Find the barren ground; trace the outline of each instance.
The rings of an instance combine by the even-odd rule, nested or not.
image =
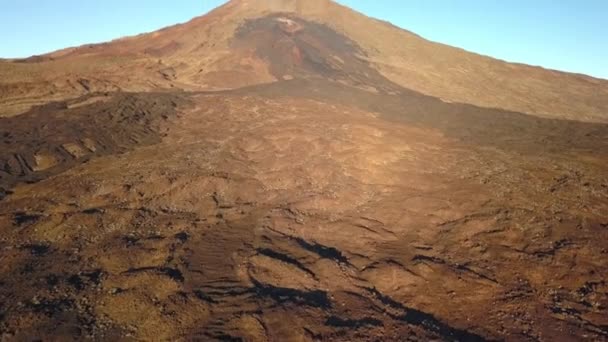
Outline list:
[[[59,52],[0,70],[14,77],[0,88],[0,113],[12,113],[0,118],[0,340],[85,340],[410,341],[599,341],[608,340],[608,128],[603,122],[602,82],[548,71],[542,80],[572,79],[571,88],[556,90],[528,83],[529,98],[507,88],[497,94],[495,84],[471,89],[472,78],[446,92],[442,85],[425,92],[428,78],[399,79],[412,71],[403,66],[393,75],[378,66],[364,32],[337,31],[319,22],[320,8],[342,11],[327,1],[269,1],[272,12],[297,5],[299,15],[280,13],[239,22],[233,13],[251,15],[253,4],[239,0],[191,23],[155,33],[156,41],[168,44],[132,60],[125,57],[132,49],[146,49],[149,35],[103,45]],[[224,59],[204,62],[205,71],[189,63],[214,40],[180,50],[184,42],[168,42],[175,32],[186,34],[189,28],[206,28],[208,36],[218,38],[217,50],[232,52]],[[81,50],[95,57],[98,79],[78,82],[63,76],[65,59],[82,62]],[[227,42],[217,24],[222,20],[236,31]],[[579,120],[570,120],[588,107],[595,108]],[[134,69],[125,78],[115,72],[127,68]],[[38,77],[22,70],[44,70]],[[446,85],[457,74],[446,71]],[[523,111],[529,101],[544,101]],[[167,59],[152,64],[150,55]],[[348,11],[346,18],[364,20]],[[561,101],[546,100],[557,93]],[[165,63],[182,60],[175,68]],[[574,99],[579,91],[589,98]]]

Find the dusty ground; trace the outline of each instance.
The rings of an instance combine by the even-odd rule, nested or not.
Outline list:
[[[501,99],[513,99],[513,106],[490,109],[423,95],[421,89],[407,89],[365,57],[366,47],[316,21],[282,13],[245,21],[224,46],[235,53],[216,68],[187,82],[216,82],[212,90],[179,81],[180,69],[133,70],[131,85],[136,88],[156,77],[165,81],[129,92],[98,88],[84,81],[74,92],[55,87],[55,96],[40,95],[43,105],[0,120],[0,335],[2,340],[83,340],[410,341],[604,341],[608,336],[608,124],[568,120],[584,108],[574,103],[572,111],[540,116],[539,112],[513,112],[519,95],[505,90]],[[196,19],[191,25],[224,19],[228,27],[237,26],[230,14],[291,9],[316,19],[330,6],[326,1],[269,1],[266,8],[244,0],[231,2],[208,17]],[[110,56],[142,42],[138,37],[83,49],[100,50]],[[9,112],[32,99],[26,96],[0,98]],[[24,62],[40,68],[46,58],[69,58],[78,48]],[[38,90],[6,87],[8,93],[36,95],[48,85],[34,82]],[[158,32],[160,42],[173,31],[188,32],[185,25]],[[538,104],[538,111],[565,106],[562,102]],[[582,101],[596,109],[591,116],[601,114],[602,102]],[[222,82],[233,82],[231,89],[219,90]]]
[[[2,298],[2,331],[10,337],[69,336],[108,338],[127,335],[137,339],[210,338],[242,338],[252,340],[331,340],[416,338],[542,340],[604,339],[607,335],[606,249],[608,200],[606,126],[510,115],[511,123],[528,126],[529,132],[478,120],[454,105],[421,118],[406,115],[401,119],[355,105],[324,102],[309,95],[292,96],[303,87],[295,81],[282,84],[285,94],[268,95],[267,86],[234,93],[181,95],[179,112],[161,124],[165,137],[157,144],[118,154],[101,156],[38,183],[18,186],[1,204],[2,247]],[[550,132],[581,131],[580,124],[589,130],[572,142],[569,135],[550,136]],[[89,113],[108,104],[88,104]],[[306,88],[324,90],[323,82]],[[380,96],[376,106],[388,103]],[[493,130],[493,139],[482,134]]]

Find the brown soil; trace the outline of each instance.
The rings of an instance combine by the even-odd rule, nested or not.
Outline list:
[[[158,33],[156,55],[179,54],[184,43],[163,41],[174,30],[186,33],[237,13],[248,14],[223,46],[235,53],[216,70],[202,72],[199,80],[209,80],[233,63],[231,77],[256,76],[230,89],[211,91],[178,83],[185,67],[163,68],[157,76],[174,85],[174,90],[98,93],[90,82],[88,95],[55,101],[0,121],[0,335],[3,340],[83,340],[360,341],[564,341],[608,339],[608,247],[608,124],[563,119],[580,110],[541,117],[513,111],[513,107],[486,108],[470,103],[452,103],[404,87],[376,67],[365,47],[350,35],[318,22],[319,14],[337,5],[320,0],[310,2],[278,0],[265,2],[232,1],[209,16]],[[111,56],[130,47],[139,48],[143,38],[137,37],[88,49]],[[78,58],[78,49],[54,54],[47,58]],[[137,69],[133,85],[143,81],[145,72]],[[41,58],[23,64],[53,63]],[[270,12],[268,16],[251,15],[250,11]],[[504,97],[519,98],[506,90]]]
[[[92,157],[126,152],[136,146],[153,144],[160,141],[160,122],[176,116],[176,106],[185,102],[179,94],[156,94],[152,93],[124,94],[104,95],[108,100],[98,104],[94,101],[92,105],[80,105],[98,97],[93,95],[72,102],[78,105],[72,105],[68,102],[57,102],[35,108],[29,112],[15,117],[0,119],[0,188],[7,189],[11,187],[17,182],[35,182],[66,170],[76,165],[88,162]]]

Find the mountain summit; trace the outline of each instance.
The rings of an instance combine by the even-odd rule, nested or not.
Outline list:
[[[133,90],[178,88],[208,90],[227,89],[277,81],[271,70],[273,62],[255,52],[257,46],[266,51],[268,40],[247,38],[246,44],[236,35],[252,20],[283,14],[324,27],[324,32],[316,31],[316,41],[328,46],[336,42],[336,35],[359,51],[358,57],[386,78],[399,85],[450,102],[467,103],[490,108],[500,108],[542,116],[599,122],[606,122],[608,109],[608,81],[518,64],[511,64],[426,40],[414,34],[391,25],[365,16],[330,0],[232,0],[208,14],[186,23],[143,35],[120,39],[110,43],[73,48],[26,60],[32,62],[40,62],[30,66],[38,74],[35,79],[20,79],[29,67],[20,63],[0,63],[0,75],[6,84],[15,85],[5,92],[4,98],[31,97],[29,103],[40,103],[44,101],[37,92],[45,93],[38,85],[50,83],[56,88],[52,98],[72,97],[90,91],[114,89]],[[4,106],[5,115],[28,109],[23,102],[13,103],[7,100]],[[80,78],[89,80],[92,89],[74,89],[66,80],[76,83]],[[127,78],[121,77],[127,68],[134,76]],[[310,30],[303,30],[299,34],[307,34]],[[319,36],[331,31],[328,37]]]
[[[165,29],[109,42],[71,48],[21,60],[0,60],[0,275],[0,340],[10,340],[384,341],[512,341],[606,340],[608,297],[606,243],[608,236],[608,81],[502,61],[436,43],[328,0],[233,0],[205,15]]]

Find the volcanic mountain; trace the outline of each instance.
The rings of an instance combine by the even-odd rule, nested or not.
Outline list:
[[[535,341],[606,340],[608,331],[608,81],[501,61],[425,40],[415,34],[361,14],[329,0],[233,0],[199,18],[154,32],[105,43],[71,48],[25,59],[0,61],[0,334],[3,340],[74,340],[415,341]]]

